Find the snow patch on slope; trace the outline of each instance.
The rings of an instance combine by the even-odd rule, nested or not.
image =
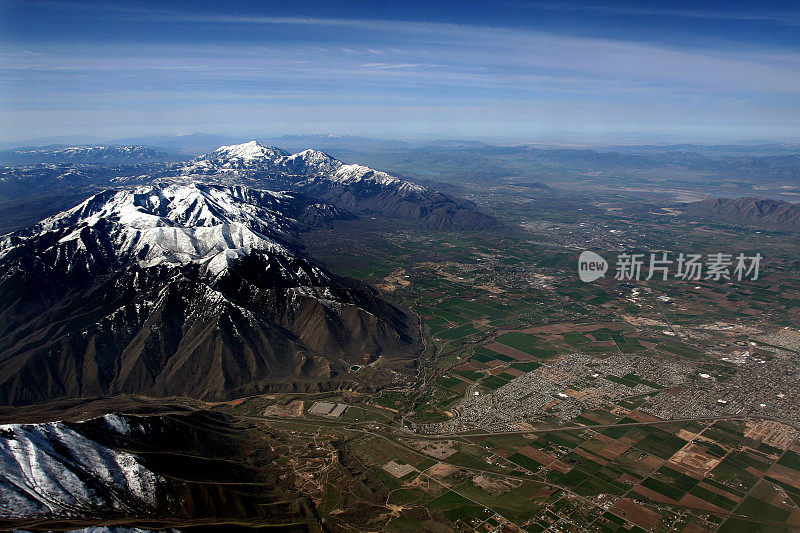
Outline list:
[[[397,188],[402,191],[409,191],[422,192],[427,190],[423,187],[395,177],[383,172],[374,170],[365,166],[356,164],[342,165],[331,177],[331,180],[344,184],[348,184],[366,181],[370,181],[383,186],[392,186]]]
[[[74,428],[79,425],[60,422],[42,424],[20,424],[0,425],[0,518],[68,517],[89,516],[99,512],[136,510],[155,508],[157,486],[162,479],[142,465],[137,457],[128,453],[113,450],[83,435]],[[129,427],[122,417],[106,417],[106,423],[124,430]]]

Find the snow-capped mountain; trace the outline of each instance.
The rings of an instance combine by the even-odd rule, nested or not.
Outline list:
[[[293,154],[279,148],[263,145],[254,140],[241,144],[221,147],[211,153],[197,158],[181,168],[181,173],[190,175],[197,174],[219,174],[240,170],[272,171],[294,177],[294,181],[299,187],[303,178],[310,180],[320,178],[343,184],[362,182],[370,182],[386,187],[394,187],[402,191],[422,192],[426,188],[358,164],[346,164],[321,151],[309,149]]]
[[[223,146],[208,154],[194,159],[186,168],[189,174],[194,171],[201,172],[205,169],[222,170],[231,170],[247,168],[257,168],[265,163],[280,159],[290,154],[278,148],[261,145],[255,141],[236,145]]]
[[[217,273],[226,268],[230,260],[255,250],[264,250],[276,256],[293,256],[283,243],[295,241],[297,231],[305,228],[307,223],[350,218],[348,213],[332,206],[316,202],[297,194],[248,189],[243,187],[223,187],[198,184],[172,184],[164,186],[142,186],[127,190],[108,191],[92,196],[74,208],[44,220],[30,229],[0,238],[0,260],[33,242],[48,244],[35,250],[39,257],[51,259],[45,264],[55,272],[85,271],[88,276],[101,273],[114,266],[135,261],[144,267],[164,263],[197,263],[206,271]]]
[[[29,519],[83,517],[97,515],[109,516],[156,510],[159,487],[165,480],[142,465],[140,458],[127,452],[115,450],[88,437],[81,430],[81,424],[68,424],[61,421],[42,424],[9,424],[0,426],[0,519],[24,518]],[[111,433],[124,433],[130,431],[128,419],[115,415],[107,415],[95,423]]]
[[[294,190],[358,213],[384,218],[409,220],[433,227],[456,226],[478,228],[500,226],[497,220],[476,210],[471,203],[451,197],[434,190],[362,165],[345,163],[321,151],[307,150],[292,154],[279,148],[262,145],[255,140],[241,144],[221,147],[184,165],[179,165],[167,174],[192,177],[218,183],[246,183],[254,186]]]
[[[417,322],[384,301],[374,290],[358,282],[337,277],[297,251],[292,241],[303,226],[349,216],[346,212],[296,194],[197,184],[170,184],[103,192],[26,230],[2,237],[0,246],[0,400],[6,404],[35,402],[60,397],[128,393],[222,398],[274,388],[327,388],[352,385],[370,375],[348,376],[349,365],[379,363],[406,372],[419,348]],[[374,386],[396,377],[387,372],[371,381]]]
[[[73,147],[30,151],[46,158],[48,165],[0,167],[0,196],[11,198],[63,194],[64,184],[81,188],[89,193],[119,185],[152,184],[166,178],[171,180],[198,181],[229,186],[242,185],[262,189],[294,191],[371,218],[402,220],[429,227],[487,228],[501,226],[497,220],[477,210],[472,203],[359,164],[347,164],[320,150],[303,150],[296,153],[251,141],[246,143],[224,146],[188,162],[170,163],[137,151],[140,147]],[[19,217],[0,216],[0,226],[21,227],[13,224]],[[113,152],[126,158],[113,159]],[[45,216],[53,212],[43,210],[40,216]]]

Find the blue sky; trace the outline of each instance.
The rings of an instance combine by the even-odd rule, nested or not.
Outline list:
[[[722,2],[723,6],[675,2],[376,2],[170,2],[25,2],[0,0],[0,141],[64,135],[90,135],[111,138],[145,134],[196,131],[264,137],[293,133],[338,133],[384,138],[464,138],[516,142],[653,141],[740,141],[752,139],[796,140],[800,138],[800,2]]]

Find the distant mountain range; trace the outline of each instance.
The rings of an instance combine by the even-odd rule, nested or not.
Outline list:
[[[317,134],[289,135],[265,139],[264,142],[276,146],[280,146],[292,151],[300,151],[307,148],[327,151],[348,150],[363,150],[367,151],[380,150],[391,150],[409,148],[409,143],[402,141],[375,139],[349,135]]]
[[[684,215],[696,219],[779,230],[800,231],[800,204],[768,199],[744,198],[731,199],[727,198],[716,198],[690,203],[684,206]]]
[[[413,373],[414,358],[421,350],[418,320],[382,300],[378,293],[361,282],[338,277],[299,252],[293,243],[296,233],[306,227],[353,216],[344,210],[297,194],[193,183],[145,186],[96,194],[77,206],[27,229],[4,237],[0,245],[0,404],[25,404],[66,397],[136,393],[160,396],[183,395],[213,400],[273,390],[307,390],[382,386]]]
[[[435,179],[455,184],[465,181],[490,182],[509,176],[525,176],[540,180],[540,173],[590,172],[611,177],[626,176],[633,178],[649,177],[661,179],[701,179],[712,176],[720,180],[737,180],[791,183],[800,171],[800,145],[786,143],[754,142],[748,145],[730,144],[709,145],[697,144],[601,146],[597,147],[567,147],[523,144],[513,145],[492,145],[477,141],[450,140],[398,141],[365,138],[356,136],[323,134],[319,135],[287,135],[264,140],[264,144],[284,147],[288,152],[297,153],[309,148],[328,153],[338,159],[356,161],[397,175],[419,179]],[[241,144],[241,138],[212,134],[193,133],[185,134],[134,137],[107,143],[105,148],[150,147],[156,154],[134,161],[139,164],[181,160],[215,151],[217,147]],[[72,148],[68,146],[46,147],[0,151],[0,164],[33,164],[37,162],[65,162],[63,155],[46,153]],[[68,162],[98,163],[102,158],[76,154],[69,157]],[[105,163],[124,164],[135,162],[120,153],[116,158],[108,157]]]
[[[150,146],[162,151],[170,153],[181,154],[183,159],[189,158],[212,150],[222,145],[234,144],[242,141],[241,137],[204,133],[181,133],[177,134],[153,135],[129,137],[113,140],[114,145],[143,145]]]
[[[66,146],[56,145],[37,148],[26,148],[4,151],[0,151],[0,164],[14,166],[48,164],[79,164],[102,165],[128,165],[181,160],[179,157],[162,152],[147,146]]]
[[[746,184],[796,184],[800,169],[800,147],[791,144],[724,145],[621,146],[592,148],[522,145],[493,145],[476,142],[435,141],[382,148],[365,148],[344,143],[334,146],[327,145],[323,139],[307,145],[326,151],[340,159],[359,161],[372,167],[415,179],[431,179],[456,185],[468,182],[479,184],[495,184],[508,177],[524,177],[539,181],[550,179],[557,181],[595,180],[602,185],[607,179],[638,181],[646,183],[677,181],[699,187],[713,185],[715,194],[726,190],[718,184],[734,181]]]
[[[654,153],[677,152],[692,152],[710,156],[751,156],[788,155],[800,152],[800,144],[768,142],[768,141],[743,144],[701,144],[691,143],[660,145],[617,145],[606,148],[594,148],[598,151],[608,151],[628,153]]]
[[[143,146],[115,147],[60,147],[12,152],[21,158],[27,158],[28,164],[0,169],[0,199],[10,200],[32,194],[43,195],[66,186],[93,191],[122,184],[146,184],[165,178],[232,185],[245,184],[251,187],[295,191],[347,209],[359,215],[388,219],[400,219],[431,227],[464,227],[477,229],[501,226],[497,220],[477,210],[474,204],[362,165],[345,163],[319,150],[306,150],[296,153],[250,141],[246,143],[224,146],[186,162],[169,163],[170,156]],[[0,216],[0,227],[5,222]]]

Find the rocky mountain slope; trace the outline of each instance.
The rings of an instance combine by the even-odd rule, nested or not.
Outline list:
[[[182,530],[273,529],[284,531],[323,531],[314,502],[295,490],[298,478],[287,463],[290,458],[303,453],[301,447],[287,443],[286,435],[269,429],[234,422],[230,417],[188,410],[174,403],[168,414],[154,415],[106,414],[94,418],[43,423],[13,423],[0,426],[0,530],[46,531],[85,528],[89,531],[145,531],[139,527],[161,531],[176,526]]]
[[[28,229],[3,237],[0,243],[0,403],[25,404],[63,397],[140,393],[159,396],[184,395],[207,399],[229,398],[269,390],[312,389],[363,386],[379,387],[410,375],[420,347],[417,320],[382,300],[374,290],[359,282],[337,277],[297,251],[292,239],[303,227],[350,216],[338,208],[295,194],[196,184],[171,184],[103,192]],[[362,365],[364,370],[350,372],[351,365]]]
[[[136,456],[129,453],[112,449],[86,436],[81,430],[80,425],[54,422],[43,424],[16,424],[0,425],[0,463],[3,473],[0,483],[0,519],[24,518],[77,517],[101,513],[108,515],[152,511],[156,510],[159,487],[165,480],[144,467]],[[126,419],[115,415],[108,415],[94,423],[113,433],[130,433],[131,429]]]

